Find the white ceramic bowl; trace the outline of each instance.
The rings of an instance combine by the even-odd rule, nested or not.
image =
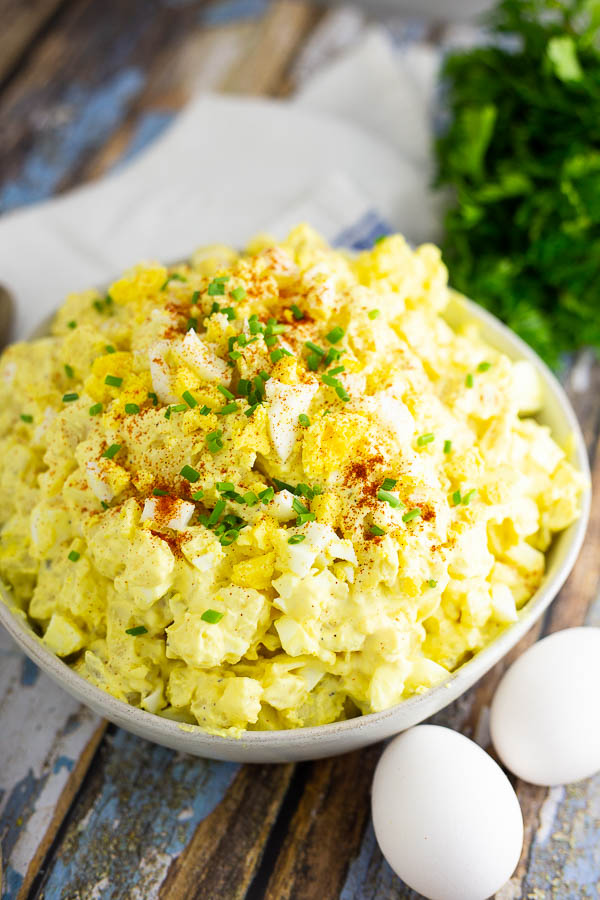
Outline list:
[[[384,711],[332,724],[293,730],[249,732],[239,739],[209,735],[199,727],[182,725],[128,705],[87,682],[45,647],[20,615],[15,614],[5,603],[0,602],[0,621],[28,656],[69,693],[104,717],[127,730],[157,743],[199,756],[227,760],[261,763],[311,759],[349,752],[400,732],[426,719],[456,699],[477,681],[517,643],[553,600],[573,567],[584,538],[590,509],[591,492],[588,488],[583,495],[581,514],[578,520],[557,536],[547,556],[547,571],[539,588],[519,614],[519,619],[490,644],[439,685]],[[572,462],[590,479],[588,459],[582,434],[571,406],[563,390],[548,368],[527,345],[493,316],[474,303],[455,295],[449,305],[447,317],[453,326],[468,320],[476,320],[486,341],[513,359],[527,359],[534,364],[543,385],[545,399],[543,412],[537,419],[551,427],[554,436],[563,447],[572,438]],[[6,595],[0,584],[0,594]]]

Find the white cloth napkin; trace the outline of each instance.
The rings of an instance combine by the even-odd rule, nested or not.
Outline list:
[[[105,283],[138,259],[158,258],[168,262],[186,257],[197,245],[218,241],[241,245],[255,232],[269,230],[280,236],[298,220],[310,221],[331,240],[362,247],[387,227],[404,231],[408,238],[417,241],[436,237],[436,207],[428,188],[431,172],[429,123],[439,52],[425,45],[412,45],[397,51],[383,29],[372,28],[356,47],[324,68],[304,84],[293,101],[285,103],[206,95],[191,102],[162,136],[132,162],[95,183],[60,197],[5,215],[0,221],[0,279],[18,300],[16,336],[22,338],[71,291]]]

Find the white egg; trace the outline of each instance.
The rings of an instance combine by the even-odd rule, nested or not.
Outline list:
[[[423,725],[411,729],[395,738],[384,751],[376,769],[372,793],[372,810],[375,833],[382,852],[394,871],[412,888],[431,900],[484,900],[497,891],[511,876],[519,860],[523,838],[523,821],[516,794],[502,769],[477,745],[459,733],[439,726]]]
[[[598,700],[598,686],[600,682],[600,628],[572,628],[552,634],[532,646],[512,664],[501,681],[492,702],[490,724],[493,744],[503,763],[519,777],[534,784],[547,786],[568,783],[590,776],[600,769],[600,704]]]

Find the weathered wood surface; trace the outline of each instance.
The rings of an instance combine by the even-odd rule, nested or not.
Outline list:
[[[3,636],[0,640],[0,831],[4,862],[4,898],[44,897],[59,900],[234,898],[281,900],[388,900],[415,897],[389,869],[376,846],[369,815],[370,782],[380,747],[332,760],[290,766],[239,766],[185,757],[103,724],[36,672]],[[0,134],[0,211],[44,198],[101,174],[139,151],[161,131],[190,95],[198,90],[219,89],[254,94],[283,95],[333,52],[356,39],[366,23],[364,13],[349,7],[327,13],[306,0],[224,0],[214,3],[180,0],[0,0]],[[600,892],[600,776],[576,786],[546,790],[516,783],[525,818],[526,840],[519,868],[499,898],[596,898]],[[600,500],[596,497],[587,541],[576,568],[548,614],[513,653],[466,695],[435,718],[488,745],[487,716],[493,689],[509,661],[540,634],[587,620],[600,625],[600,606],[593,603],[599,590]],[[596,481],[600,485],[600,367],[583,355],[565,380],[585,432]],[[395,19],[392,30],[399,34],[405,26]],[[422,36],[422,28],[411,25],[407,32]]]

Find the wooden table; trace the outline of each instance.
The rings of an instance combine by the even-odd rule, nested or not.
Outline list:
[[[321,762],[276,766],[241,766],[189,758],[153,745],[108,725],[75,703],[35,669],[4,636],[0,638],[0,832],[4,863],[4,898],[43,897],[54,900],[119,898],[289,900],[383,900],[416,896],[393,875],[375,845],[369,814],[369,785],[381,747]],[[161,131],[194,90],[207,89],[278,95],[287,93],[328,54],[355,40],[366,26],[363,14],[349,7],[328,12],[302,0],[226,0],[213,4],[181,0],[0,0],[0,121],[1,125],[0,210],[45,198],[101,174],[138,151]],[[547,790],[515,782],[525,819],[525,844],[517,873],[498,898],[591,898],[600,896],[600,776],[575,786]],[[461,730],[487,746],[487,711],[496,682],[510,660],[541,634],[586,621],[600,624],[600,606],[594,605],[599,583],[600,503],[596,501],[586,545],[568,583],[544,619],[503,663],[436,720]],[[563,379],[583,425],[596,480],[600,484],[600,368],[586,353],[575,360]],[[421,34],[421,26],[391,21],[395,33]]]

